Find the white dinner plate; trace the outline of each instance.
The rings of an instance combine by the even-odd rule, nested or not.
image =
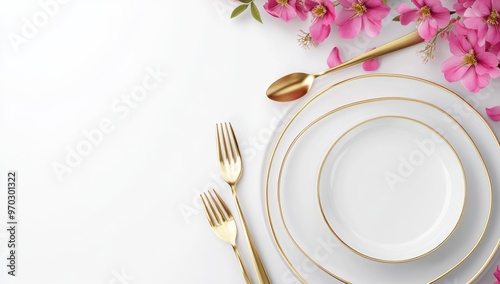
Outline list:
[[[441,277],[467,257],[480,241],[488,220],[491,201],[491,193],[487,176],[481,180],[482,184],[478,184],[480,189],[468,195],[466,211],[464,215],[464,221],[451,238],[437,250],[427,257],[406,263],[384,263],[374,262],[355,253],[345,247],[335,237],[327,242],[338,246],[327,256],[317,256],[317,239],[328,240],[332,235],[329,229],[324,223],[316,201],[316,184],[322,158],[332,143],[346,131],[361,122],[381,115],[404,116],[421,121],[437,129],[448,138],[466,165],[484,169],[470,139],[465,132],[455,130],[452,124],[442,118],[442,112],[432,106],[420,101],[400,98],[383,98],[355,102],[329,112],[312,122],[299,133],[289,145],[280,167],[277,180],[277,197],[279,216],[282,220],[285,232],[299,251],[318,267],[328,274],[344,282],[365,283],[374,279],[384,283],[405,283],[433,281]],[[408,272],[417,274],[410,280],[406,279]],[[472,176],[470,168],[467,168],[467,179]],[[362,270],[363,274],[356,273],[352,267]],[[455,248],[452,244],[461,244]]]
[[[492,198],[490,188],[490,179],[484,165],[492,172],[498,172],[500,168],[500,152],[498,141],[481,115],[454,93],[430,82],[416,78],[399,75],[382,74],[360,76],[336,84],[312,98],[304,104],[275,139],[266,173],[266,207],[272,235],[283,258],[301,281],[319,282],[330,281],[335,278],[358,283],[368,283],[378,280],[387,283],[419,283],[442,279],[449,279],[464,283],[477,278],[498,247],[498,243],[500,227],[498,223],[498,206]],[[331,132],[325,131],[321,125],[328,120],[340,125],[355,119],[365,119],[360,112],[355,111],[339,116],[340,111],[360,101],[372,102],[379,99],[384,100],[396,96],[412,100],[421,100],[420,103],[437,105],[436,110],[445,109],[438,120],[425,121],[426,113],[421,119],[444,135],[456,149],[464,165],[469,190],[466,209],[460,224],[451,238],[436,251],[425,257],[412,262],[391,264],[373,262],[359,256],[338,243],[329,230],[326,235],[311,232],[310,228],[320,227],[317,218],[296,224],[304,212],[316,212],[315,202],[296,202],[296,208],[280,210],[280,200],[284,206],[290,201],[278,194],[279,175],[287,172],[286,177],[297,175],[301,178],[295,179],[299,187],[309,190],[317,180],[302,181],[302,169],[307,168],[314,168],[317,174],[318,162],[300,164],[303,156],[318,153],[319,142],[326,143],[319,151],[324,153],[331,143]],[[301,143],[297,136],[313,131],[315,135],[306,135],[299,139],[310,143],[305,155],[298,155],[293,153],[296,148],[293,143]],[[495,190],[499,191],[499,180],[494,174],[491,179]],[[302,230],[306,236],[297,240],[290,237]],[[492,201],[494,203],[491,221],[487,229]],[[330,141],[325,141],[319,135],[329,133]],[[288,229],[281,218],[292,220]],[[281,163],[288,154],[294,161]],[[460,113],[456,113],[450,110],[460,109]],[[454,119],[460,121],[461,125],[454,123]],[[466,121],[462,118],[464,114],[468,116]],[[469,135],[473,138],[476,144],[471,142]],[[481,161],[484,156],[485,164]]]
[[[431,127],[417,120],[402,116],[380,116],[358,123],[341,135],[331,146],[321,164],[318,180],[318,197],[320,210],[331,231],[339,240],[354,252],[376,261],[391,262],[411,261],[429,254],[450,237],[458,224],[465,206],[466,187],[464,170],[458,155],[449,142]]]

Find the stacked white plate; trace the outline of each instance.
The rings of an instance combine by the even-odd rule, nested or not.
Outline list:
[[[480,278],[498,249],[500,236],[500,211],[497,197],[500,192],[500,144],[494,133],[480,114],[455,93],[431,82],[403,75],[379,74],[359,76],[336,84],[316,95],[304,104],[278,134],[271,146],[265,181],[266,206],[270,229],[278,250],[299,281],[313,283],[329,283],[337,281],[349,283],[470,283]]]

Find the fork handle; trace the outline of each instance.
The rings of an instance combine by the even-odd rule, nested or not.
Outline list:
[[[252,284],[252,282],[248,273],[246,269],[240,254],[238,249],[236,245],[232,245],[234,252],[238,261],[244,277],[246,284]]]
[[[251,236],[250,236],[248,228],[245,219],[241,210],[239,202],[236,194],[236,190],[235,185],[231,185],[233,196],[235,201],[238,214],[241,221],[243,234],[245,236],[248,245],[250,249],[250,253],[252,261],[258,277],[258,282],[261,284],[270,284],[271,282],[267,272],[262,261],[258,252]]]

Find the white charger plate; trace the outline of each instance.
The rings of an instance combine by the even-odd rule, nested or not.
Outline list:
[[[356,124],[341,135],[330,148],[321,163],[320,172],[318,179],[318,197],[321,213],[332,232],[340,241],[354,252],[373,260],[387,262],[401,262],[414,260],[432,252],[448,239],[457,226],[464,210],[466,193],[465,173],[458,155],[449,142],[431,127],[419,121],[403,116],[379,116]],[[422,104],[411,104],[415,111],[426,111],[418,108]],[[386,101],[387,107],[392,108],[391,103],[396,101]]]
[[[281,220],[282,215],[278,208],[277,180],[282,160],[287,151],[288,147],[310,122],[316,119],[318,115],[334,108],[341,108],[350,103],[366,99],[385,98],[396,95],[412,99],[417,98],[445,109],[461,109],[460,113],[443,114],[442,119],[451,123],[454,129],[461,131],[461,125],[453,125],[453,118],[461,121],[463,126],[477,143],[480,152],[484,156],[489,170],[498,172],[500,165],[498,141],[482,116],[457,95],[446,89],[430,82],[417,78],[401,75],[383,74],[379,75],[366,75],[353,78],[334,85],[314,97],[302,106],[276,139],[270,154],[269,166],[266,172],[266,204],[272,236],[276,241],[277,247],[287,263],[301,281],[331,281],[334,276],[329,270],[322,271],[311,263],[317,264],[318,260],[327,260],[331,262],[339,246],[328,236],[311,236],[315,240],[311,258],[290,238]],[[493,206],[492,223],[487,230],[482,230],[479,234],[483,240],[482,244],[476,243],[471,251],[458,263],[454,263],[451,258],[443,255],[416,269],[401,269],[395,272],[391,281],[398,284],[398,279],[406,283],[422,283],[427,279],[438,280],[446,276],[446,279],[457,279],[458,283],[464,283],[477,278],[488,262],[493,256],[498,246],[499,227],[498,220],[498,205]],[[474,150],[465,157],[470,162],[465,162],[469,188],[476,188],[484,191],[490,181],[479,155]],[[363,269],[346,259],[335,267],[344,269],[348,276],[359,276],[371,272]],[[488,211],[492,196],[487,197],[483,194],[468,194],[474,197],[469,204],[475,204],[479,211]],[[443,247],[447,253],[453,254],[463,245],[463,241],[449,241]],[[475,226],[475,214],[466,214],[461,222]],[[451,269],[434,271],[435,264],[444,263]],[[499,179],[493,176],[492,181],[496,191],[499,187]],[[464,113],[469,117],[466,121],[462,119]],[[467,238],[478,238],[468,233]]]

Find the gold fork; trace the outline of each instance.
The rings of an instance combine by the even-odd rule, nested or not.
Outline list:
[[[233,216],[222,199],[215,190],[211,190],[211,191],[200,194],[204,207],[206,215],[210,225],[217,236],[224,241],[231,244],[232,247],[242,270],[246,283],[252,283],[248,273],[244,265],[236,245],[237,228]]]
[[[216,125],[216,139],[219,163],[222,175],[231,188],[236,205],[237,211],[242,224],[243,235],[244,235],[250,248],[250,253],[254,267],[257,273],[259,283],[271,283],[269,277],[249,232],[246,222],[240,207],[236,192],[236,185],[242,174],[242,162],[239,149],[234,132],[230,123],[220,123]]]

